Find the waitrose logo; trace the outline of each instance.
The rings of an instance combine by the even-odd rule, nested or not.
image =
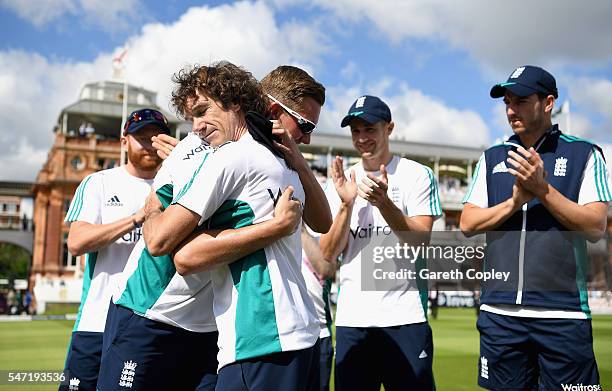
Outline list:
[[[584,385],[581,383],[576,385],[570,384],[561,384],[563,390],[566,391],[601,391],[602,389],[601,385],[597,384],[598,385]]]

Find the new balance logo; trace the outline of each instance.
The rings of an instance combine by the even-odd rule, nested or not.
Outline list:
[[[132,388],[135,372],[137,365],[138,364],[130,360],[125,362],[118,385],[121,387]]]
[[[424,359],[428,357],[428,356],[425,350],[424,350],[420,353],[419,358],[420,359]]]
[[[567,166],[568,159],[564,157],[560,157],[556,159],[553,176],[563,176],[563,178],[566,174]]]
[[[116,195],[112,197],[107,201],[106,206],[123,206],[123,205],[118,197]]]
[[[503,161],[494,166],[494,167],[491,174],[508,172],[508,169],[504,161]]]
[[[69,391],[78,391],[80,383],[80,380],[77,378],[73,378],[69,380]]]
[[[488,360],[486,357],[482,356],[480,360],[481,366],[480,376],[486,379],[490,378],[489,377]]]

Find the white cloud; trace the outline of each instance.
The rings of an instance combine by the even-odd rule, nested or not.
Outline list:
[[[46,159],[48,150],[44,149],[36,149],[31,145],[26,143],[24,139],[20,138],[17,145],[16,145],[13,153],[7,156],[3,156],[0,160],[0,166],[10,168],[10,172],[4,179],[23,181],[33,180],[35,178],[31,175],[38,172],[42,168],[41,165]]]
[[[125,28],[130,20],[139,19],[141,14],[137,10],[144,8],[139,0],[37,0],[33,1],[23,0],[0,0],[0,5],[14,12],[23,19],[40,28],[59,20],[67,15],[76,16],[95,26],[107,31],[112,31]]]
[[[608,21],[612,10],[612,2],[605,0],[594,0],[589,2],[545,0],[534,2],[494,2],[487,0],[450,1],[444,0],[415,0],[398,2],[394,0],[313,0],[315,6],[332,11],[333,16],[325,15],[326,20],[334,22],[328,25],[339,35],[352,35],[357,39],[367,34],[384,44],[389,40],[394,43],[410,43],[401,49],[411,50],[411,44],[425,42],[440,43],[458,52],[460,61],[465,61],[463,52],[474,59],[482,78],[488,82],[502,80],[519,64],[535,64],[544,66],[556,75],[560,88],[568,85],[572,106],[571,131],[589,138],[611,140],[609,130],[612,126],[612,81],[604,79],[571,77],[564,69],[608,69],[612,61],[612,51],[604,50],[612,40],[612,24]],[[420,67],[437,58],[426,50],[419,50],[411,55],[414,67]],[[507,132],[508,126],[504,116],[496,111],[490,122],[497,136]],[[296,3],[276,0],[279,7],[288,7]],[[340,75],[354,71],[348,64]],[[603,121],[597,121],[596,116],[604,117]]]
[[[259,78],[280,64],[312,64],[326,50],[325,39],[317,29],[293,23],[278,24],[272,11],[265,3],[242,2],[212,8],[206,7],[192,8],[173,24],[156,23],[145,25],[139,35],[131,37],[128,41],[129,50],[124,62],[129,82],[158,92],[158,105],[167,110],[172,83],[171,75],[187,64],[207,64],[212,61],[225,59],[244,66]],[[52,129],[62,108],[76,101],[81,87],[88,82],[107,80],[111,77],[113,54],[101,53],[94,61],[80,63],[52,61],[37,54],[20,51],[0,51],[0,101],[11,103],[0,107],[0,120],[7,131],[0,132],[0,167],[11,167],[29,151],[28,164],[16,169],[1,170],[0,179],[12,179],[33,180],[44,161],[53,139]],[[296,44],[296,37],[305,41],[307,37],[320,44]]]
[[[565,75],[561,78],[567,86],[570,103],[570,124],[572,132],[577,135],[594,141],[599,143],[604,142],[612,142],[612,134],[609,129],[612,127],[612,81],[604,78],[592,77],[573,77],[569,75]],[[561,123],[567,127],[566,120],[567,117],[562,115]]]
[[[232,5],[225,5],[213,8],[203,7],[190,9],[175,23],[167,25],[157,23],[145,25],[140,35],[129,40],[129,48],[126,60],[126,73],[131,83],[159,91],[159,103],[166,109],[172,86],[170,80],[172,74],[188,64],[205,64],[223,59],[245,66],[249,70],[259,79],[280,64],[292,64],[311,70],[306,64],[311,63],[327,50],[324,37],[314,26],[308,27],[292,23],[281,25],[277,23],[271,9],[263,3],[240,2]],[[314,45],[305,41],[319,43]]]
[[[564,79],[568,85],[569,95],[573,102],[579,104],[586,111],[590,111],[599,113],[612,120],[612,81],[607,79],[587,77],[568,77]]]
[[[591,139],[593,138],[593,125],[587,116],[579,113],[571,113],[571,116],[563,115],[554,119],[552,123],[558,123],[561,130],[565,133],[580,137],[582,138]]]
[[[76,5],[74,0],[42,0],[34,1],[12,0],[0,0],[0,6],[8,9],[14,12],[20,17],[28,21],[37,27],[41,27],[58,18],[67,13],[76,13]]]
[[[357,64],[353,61],[348,61],[344,67],[345,68],[342,68],[339,75],[345,79],[350,79],[354,78],[357,74]]]
[[[512,131],[508,121],[506,113],[505,106],[501,101],[496,100],[493,106],[491,111],[492,115],[492,120],[491,122],[497,131],[496,134],[502,134],[510,136],[512,133]]]
[[[553,123],[557,123],[563,132],[591,140],[599,144],[603,142],[612,142],[612,135],[609,130],[612,126],[612,82],[606,79],[582,77],[575,77],[565,74],[558,76],[558,81],[563,81],[564,85],[562,87],[567,89],[570,103],[570,114],[563,112],[553,119]],[[493,108],[491,112],[491,124],[495,127],[496,133],[508,135],[512,134],[507,121],[503,103],[499,102]],[[555,104],[555,111],[562,106],[566,97],[561,97]]]
[[[353,22],[360,21],[373,22],[377,29],[394,42],[399,42],[406,39],[423,39],[440,40],[455,48],[466,51],[484,64],[509,73],[511,69],[520,64],[587,63],[604,63],[612,59],[612,52],[604,50],[612,40],[612,25],[609,21],[609,16],[612,12],[612,2],[605,0],[594,0],[589,2],[545,0],[534,2],[497,2],[485,0],[458,1],[436,0],[417,0],[400,2],[393,0],[338,0],[331,2],[324,0],[314,0],[320,7],[333,10],[339,20]]]
[[[480,115],[471,110],[462,110],[447,106],[444,102],[434,97],[428,96],[420,91],[411,89],[406,86],[402,86],[400,94],[389,97],[388,103],[393,109],[396,124],[395,135],[403,139],[426,142],[475,146],[487,145],[489,141],[489,133],[488,128]]]
[[[471,110],[462,110],[447,106],[443,101],[423,93],[404,84],[400,84],[398,93],[388,94],[389,87],[396,82],[391,79],[382,79],[377,82],[366,86],[358,86],[346,87],[341,85],[328,88],[328,96],[332,104],[325,106],[321,116],[319,127],[321,131],[348,134],[348,130],[340,128],[339,121],[345,116],[348,109],[355,99],[365,93],[378,96],[389,105],[395,125],[393,133],[394,138],[412,141],[475,146],[483,146],[489,144],[489,130],[482,118],[475,112]]]
[[[122,30],[128,27],[130,21],[142,19],[146,13],[147,6],[139,0],[80,0],[80,5],[81,9],[80,14],[84,16],[89,24],[95,25],[107,31],[111,31]]]
[[[327,65],[322,61],[342,58],[340,51],[333,52],[328,34],[345,39],[354,21],[374,22],[378,33],[397,42],[415,38],[419,40],[439,40],[470,54],[483,65],[480,70],[495,69],[497,81],[519,63],[553,62],[559,67],[564,64],[584,62],[599,63],[612,59],[612,52],[603,50],[612,39],[612,27],[605,18],[612,10],[612,4],[596,0],[586,7],[577,3],[544,1],[530,4],[532,12],[513,18],[512,3],[501,5],[482,0],[459,2],[417,0],[409,2],[351,0],[338,0],[313,6],[301,0],[268,0],[256,2],[240,2],[212,7],[207,6],[191,8],[172,24],[148,23],[126,42],[129,49],[125,62],[130,83],[157,91],[160,107],[167,109],[171,87],[170,76],[185,65],[226,59],[246,67],[259,79],[278,64],[291,64],[303,67],[315,75]],[[51,130],[61,109],[76,100],[83,83],[108,79],[110,75],[112,53],[103,53],[90,63],[63,62],[21,51],[0,51],[0,101],[12,103],[0,108],[0,119],[10,132],[0,132],[0,166],[9,167],[27,152],[39,160],[36,167],[25,179],[33,179],[52,142]],[[322,131],[340,131],[339,122],[354,99],[365,92],[381,96],[391,107],[396,125],[394,135],[408,140],[484,146],[491,141],[487,126],[479,114],[471,110],[452,107],[442,100],[381,74],[373,84],[370,75],[362,75],[353,61],[343,59],[345,65],[328,90],[328,99],[321,116],[320,127]],[[572,126],[574,134],[590,137],[612,124],[612,83],[605,79],[581,79],[561,74],[558,81],[567,84],[572,103]],[[75,0],[39,1],[40,6],[32,7],[28,1],[0,0],[0,5],[13,10],[33,23],[43,25],[65,14],[101,15],[100,20],[124,16],[137,0],[121,2],[94,0]],[[338,23],[329,23],[335,18],[333,14],[297,19],[281,24],[275,14],[275,9],[297,6],[327,8],[335,11]],[[502,133],[509,129],[501,104],[495,108],[490,125]],[[590,116],[590,112],[603,116],[606,124],[597,124]],[[16,170],[3,170],[1,176],[16,179]],[[589,20],[589,24],[582,25],[580,20]]]
[[[0,132],[0,167],[12,167],[5,162],[14,162],[17,157],[32,155],[20,168],[29,167],[32,161],[41,157],[40,151],[46,152],[53,141],[52,129],[58,118],[61,108],[76,101],[82,83],[93,78],[104,77],[105,62],[110,61],[109,57],[101,57],[95,63],[52,63],[40,55],[19,51],[0,52],[0,101],[8,103],[0,106],[0,118],[6,131]],[[17,179],[21,173],[19,170],[2,170],[4,175]],[[33,179],[34,173],[30,173],[26,179]],[[36,161],[39,167],[43,161]]]

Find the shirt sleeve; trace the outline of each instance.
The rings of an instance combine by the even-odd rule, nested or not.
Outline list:
[[[406,193],[405,198],[406,215],[410,217],[419,215],[438,216],[442,216],[442,210],[438,190],[438,185],[433,172],[429,167],[422,166],[422,172],[416,180],[416,183],[412,184],[412,190]]]
[[[101,224],[101,212],[103,200],[103,190],[102,175],[95,173],[86,177],[78,186],[68,211],[66,215],[65,222],[81,221],[93,224]]]
[[[172,174],[172,167],[171,169],[172,161],[170,160],[173,156],[169,156],[166,160],[164,160],[161,166],[154,179],[153,187],[156,191],[165,186],[173,183]]]
[[[228,149],[221,149],[214,153],[208,154],[197,169],[189,182],[181,189],[173,203],[177,203],[201,216],[200,223],[210,218],[226,200],[239,195],[240,191],[246,184],[247,172],[247,160],[237,153]]]
[[[175,181],[172,174],[173,171],[169,165],[168,159],[166,159],[159,170],[154,179],[153,188],[164,209],[170,205],[176,194]]]
[[[592,202],[607,202],[612,201],[612,197],[610,175],[604,159],[600,151],[594,148],[593,148],[584,171],[582,182],[580,189],[578,202],[581,206]]]
[[[182,140],[171,152],[167,158],[163,162],[154,179],[153,188],[164,209],[168,207],[176,196],[181,187],[177,180],[176,172],[182,168],[177,164],[182,147]]]
[[[469,203],[481,208],[489,208],[487,187],[486,180],[486,164],[484,152],[479,159],[473,174],[471,183],[465,196],[462,201],[462,203]]]
[[[190,163],[203,158],[205,155],[213,150],[209,146],[204,144],[200,138],[191,132],[187,137],[180,141],[163,162],[161,167],[155,177],[153,186],[164,207],[167,207],[177,196],[187,183],[192,177],[193,172],[188,172],[195,168],[196,163]]]

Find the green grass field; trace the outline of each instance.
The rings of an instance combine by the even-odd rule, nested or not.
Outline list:
[[[478,334],[475,326],[476,318],[473,310],[461,309],[440,309],[438,319],[430,321],[433,329],[435,351],[434,366],[437,388],[442,391],[449,390],[455,391],[479,389],[476,385],[478,350]],[[33,321],[31,322],[0,322],[0,369],[9,370],[58,370],[62,368],[73,321]],[[594,345],[603,387],[605,390],[612,386],[612,316],[596,316],[593,321]],[[0,386],[0,390],[15,390],[19,391],[36,390],[56,390],[57,386]]]

